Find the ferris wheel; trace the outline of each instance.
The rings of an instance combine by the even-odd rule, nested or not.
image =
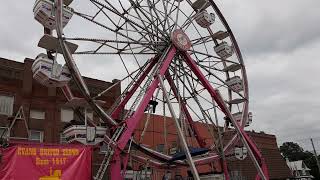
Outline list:
[[[61,87],[69,102],[75,100],[67,84],[72,78],[90,108],[106,123],[110,133],[104,128],[97,129],[105,136],[101,140],[107,146],[108,150],[94,179],[101,179],[107,171],[111,172],[111,180],[123,179],[129,158],[144,162],[156,169],[173,169],[179,167],[186,167],[191,170],[194,179],[200,179],[198,170],[195,166],[208,165],[218,161],[221,165],[225,179],[230,179],[228,171],[227,158],[234,153],[234,147],[240,140],[258,171],[257,179],[268,179],[268,173],[264,160],[256,146],[243,129],[252,122],[252,115],[249,111],[248,81],[245,67],[239,47],[231,30],[221,12],[213,0],[85,0],[79,1],[65,0],[37,0],[34,7],[35,19],[45,27],[45,34],[38,46],[45,48],[48,53],[39,55],[33,66],[34,78],[46,86]],[[172,126],[175,128],[176,136],[183,153],[184,159],[180,159],[165,152],[159,152],[142,144],[148,125],[151,113],[164,118],[161,124],[166,129],[169,125],[165,122],[173,122]],[[98,70],[114,78],[120,79],[116,84],[120,83],[123,88],[120,95],[111,108],[107,112],[101,107],[98,100],[100,96],[110,93],[112,87],[97,93],[91,91],[82,76],[85,72]],[[140,123],[143,123],[142,134],[138,138],[134,135]],[[161,142],[166,146],[169,134],[164,134]],[[58,63],[58,58],[66,60],[64,67]],[[200,123],[205,128],[205,132],[196,125]],[[225,138],[225,134],[232,134],[231,138]]]

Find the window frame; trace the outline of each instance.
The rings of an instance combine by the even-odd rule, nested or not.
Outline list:
[[[3,131],[8,131],[8,127],[1,126],[0,129],[3,129]],[[0,136],[3,135],[3,136],[6,135],[1,133],[4,133],[0,131]]]
[[[39,120],[45,120],[46,118],[46,111],[44,110],[34,109],[30,109],[29,114],[29,118]],[[42,115],[41,113],[41,118],[35,117],[31,117],[32,113],[32,112],[36,112],[43,113]],[[43,114],[43,119],[42,117]]]
[[[38,130],[29,130],[29,136],[28,140],[30,141],[34,141],[42,143],[44,139],[44,131]],[[41,134],[40,135],[39,139],[32,139],[31,135],[32,137],[32,132],[36,132]]]
[[[70,121],[74,119],[74,110],[71,108],[65,107],[61,107],[60,110],[60,121],[65,123],[69,123]],[[72,118],[69,120],[64,120],[63,115],[63,111],[72,111]]]
[[[15,96],[10,94],[0,94],[0,100],[1,98],[1,97],[12,98],[12,103],[10,108],[9,106],[10,110],[9,111],[11,112],[2,112],[0,107],[0,115],[11,116],[13,115],[14,107],[15,100]]]

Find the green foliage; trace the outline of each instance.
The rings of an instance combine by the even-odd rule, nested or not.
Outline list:
[[[314,179],[320,179],[320,176],[316,161],[315,157],[314,157],[313,153],[312,153],[308,151],[304,151],[302,147],[300,147],[297,143],[291,142],[284,142],[280,147],[280,151],[284,158],[288,159],[290,161],[294,161],[303,160],[307,167],[311,169],[311,170],[310,174],[316,178]],[[318,158],[320,159],[319,155]]]
[[[288,159],[290,161],[304,160],[310,157],[310,154],[305,152],[302,147],[300,147],[297,143],[291,142],[284,142],[280,147],[280,151],[284,157]],[[311,155],[312,157],[312,154]]]

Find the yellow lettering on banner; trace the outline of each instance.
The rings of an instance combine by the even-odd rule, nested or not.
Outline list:
[[[51,160],[53,165],[65,165],[67,160],[67,158],[52,158],[52,160]]]
[[[60,152],[60,151],[59,149],[55,149],[41,148],[39,151],[39,155],[42,156],[59,156]]]
[[[30,148],[18,147],[17,152],[18,155],[21,156],[35,156],[37,155],[36,150],[36,148]]]
[[[36,159],[36,165],[38,166],[42,166],[49,165],[49,160],[47,159],[42,159],[38,157]]]
[[[65,156],[76,156],[80,154],[78,153],[80,153],[78,149],[62,149],[62,155]]]

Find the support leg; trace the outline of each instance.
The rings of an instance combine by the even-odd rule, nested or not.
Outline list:
[[[120,154],[120,151],[124,150],[125,147],[127,143],[131,137],[138,124],[141,120],[143,116],[144,111],[150,100],[154,92],[158,86],[159,84],[159,80],[156,76],[154,79],[147,90],[143,98],[138,107],[132,116],[126,120],[126,129],[122,132],[120,137],[117,142],[118,148],[115,152]],[[155,72],[163,76],[164,74],[167,70],[171,62],[174,57],[176,52],[176,48],[174,46],[170,46],[160,59],[161,65],[157,71]],[[116,162],[112,164],[111,165],[111,174],[116,174],[110,179],[115,180],[119,180],[118,177],[121,176],[121,164],[119,169],[119,164]],[[115,162],[116,161],[118,160],[116,156],[114,158]]]
[[[229,117],[234,126],[236,131],[240,138],[243,143],[248,150],[248,152],[262,180],[266,180],[270,178],[266,177],[267,173],[265,173],[263,169],[259,166],[263,163],[260,158],[262,156],[255,156],[261,153],[259,151],[256,147],[255,144],[251,141],[249,137],[246,138],[246,134],[236,121],[230,111],[227,107],[224,101],[219,92],[214,89],[211,85],[197,66],[195,62],[187,52],[183,53],[183,56],[186,62],[192,70],[195,75],[197,76],[201,83],[202,83],[203,87],[207,89],[211,96],[216,102],[221,109],[227,117]],[[260,163],[259,163],[257,159],[259,159]]]
[[[179,124],[179,122],[174,112],[174,110],[170,100],[170,98],[165,88],[163,80],[161,76],[159,74],[158,76],[158,80],[159,78],[161,88],[164,93],[165,97],[167,103],[171,114],[174,121],[175,122],[178,133],[178,135],[182,145],[183,145],[184,151],[185,153],[190,167],[194,178],[196,180],[200,180],[200,178],[194,163],[192,159],[191,155],[189,151],[188,144],[187,146],[186,140],[184,137],[182,130]]]

